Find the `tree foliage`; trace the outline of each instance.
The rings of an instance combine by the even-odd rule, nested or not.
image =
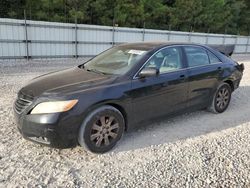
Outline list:
[[[222,33],[239,34],[237,33],[248,35],[250,30],[250,0],[18,0],[0,0],[0,17],[5,17],[23,19],[24,15],[24,10],[26,10],[27,19],[48,21],[71,22],[75,22],[88,24],[111,25],[115,24],[124,27],[143,27],[157,29],[168,29],[184,31],[209,32]]]

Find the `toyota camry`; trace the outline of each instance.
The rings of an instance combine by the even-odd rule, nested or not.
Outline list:
[[[14,112],[18,129],[25,139],[53,147],[64,148],[80,145],[90,152],[103,153],[112,149],[121,138],[124,132],[131,130],[139,125],[143,126],[146,121],[167,117],[184,112],[205,109],[218,114],[223,112],[228,108],[232,92],[238,88],[243,74],[244,64],[240,65],[229,57],[233,52],[224,48],[216,48],[203,45],[187,43],[153,42],[145,43],[131,43],[119,45],[109,49],[79,66],[47,74],[34,79],[20,90],[14,105]]]

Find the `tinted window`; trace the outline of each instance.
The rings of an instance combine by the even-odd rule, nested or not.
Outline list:
[[[221,62],[214,54],[209,51],[208,52],[209,57],[210,61],[211,65],[212,64],[216,63]]]
[[[163,73],[173,71],[182,68],[182,64],[181,60],[182,58],[181,49],[178,47],[170,47],[161,50],[153,56],[151,58],[146,65],[146,67],[154,67],[158,69],[159,69],[160,73]]]
[[[210,64],[209,63],[209,60],[206,50],[203,49],[199,47],[195,47],[188,46],[184,47],[186,54],[188,62],[188,66],[191,67],[206,65]]]

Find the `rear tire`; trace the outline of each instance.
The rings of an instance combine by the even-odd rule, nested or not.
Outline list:
[[[219,85],[213,97],[213,100],[211,104],[208,108],[209,111],[217,114],[220,113],[222,113],[227,109],[231,99],[231,95],[232,91],[230,85],[226,83],[223,83]]]
[[[111,106],[105,105],[94,110],[86,117],[81,126],[79,131],[78,140],[79,144],[84,148],[94,153],[104,153],[112,149],[117,143],[121,138],[124,132],[125,128],[125,123],[124,118],[120,111],[115,108]]]

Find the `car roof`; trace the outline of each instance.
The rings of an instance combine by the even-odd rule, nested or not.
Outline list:
[[[203,46],[203,45],[187,42],[168,42],[170,41],[159,42],[155,41],[157,42],[144,42],[130,43],[126,43],[119,45],[120,47],[133,48],[137,49],[150,50],[161,47],[175,45],[198,45]]]

